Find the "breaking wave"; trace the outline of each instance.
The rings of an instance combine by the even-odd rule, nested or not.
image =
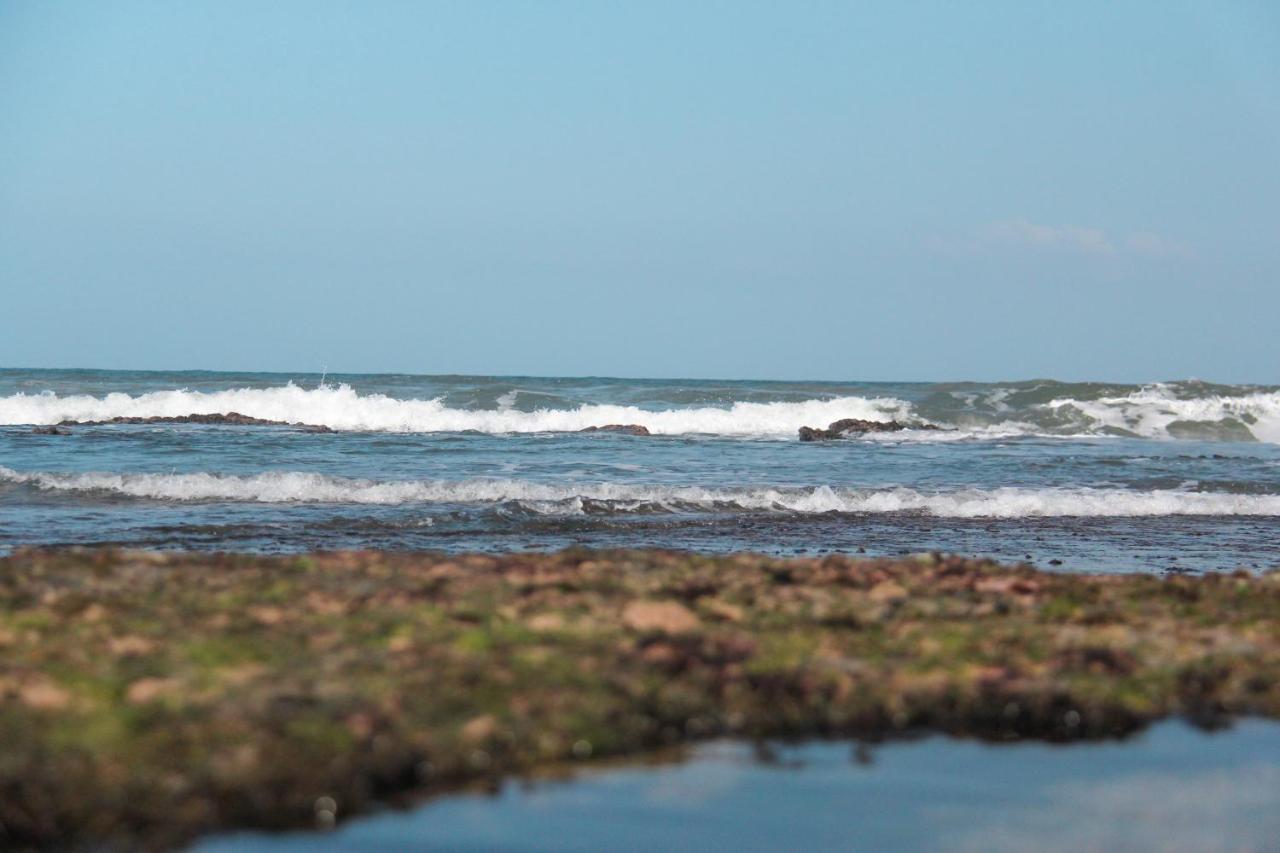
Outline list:
[[[1092,429],[1133,433],[1142,437],[1207,438],[1249,438],[1270,443],[1280,443],[1280,392],[1259,392],[1236,395],[1212,394],[1205,396],[1183,396],[1175,385],[1159,384],[1145,387],[1131,393],[1088,400],[1065,398],[1052,400],[1046,405],[1052,409],[1069,409],[1080,413]]]
[[[517,480],[437,480],[381,481],[341,478],[306,472],[274,472],[240,476],[205,473],[151,474],[20,472],[0,465],[0,481],[62,492],[95,493],[154,500],[402,505],[413,504],[483,504],[516,503],[536,512],[576,514],[590,512],[630,513],[735,510],[774,511],[804,514],[836,512],[854,514],[912,513],[954,518],[1113,517],[1189,515],[1280,516],[1280,495],[1241,494],[1170,489],[1139,491],[1110,488],[1028,488],[1010,487],[926,492],[904,487],[873,489],[839,489],[828,486],[715,488],[607,483],[551,484]]]
[[[1119,386],[1096,383],[1061,383],[1048,380],[956,388],[944,393],[933,393],[919,408],[921,416],[943,425],[983,425],[990,429],[1004,428],[1045,435],[1072,436],[1127,436],[1140,438],[1280,442],[1280,391],[1274,387],[1213,385],[1193,380],[1136,386]]]
[[[0,425],[48,425],[64,421],[94,421],[122,417],[162,417],[235,412],[266,420],[323,425],[339,431],[528,433],[571,432],[608,424],[641,424],[657,435],[705,434],[749,438],[794,438],[800,426],[822,427],[838,419],[894,420],[944,427],[943,431],[882,434],[868,439],[938,441],[1019,436],[1126,436],[1147,438],[1280,442],[1280,389],[1251,386],[1216,386],[1192,381],[1135,386],[1042,382],[962,386],[925,393],[905,389],[898,396],[848,395],[785,401],[750,400],[707,405],[654,402],[642,406],[595,401],[526,411],[512,407],[518,392],[509,391],[497,399],[496,408],[451,407],[442,398],[404,399],[380,393],[361,393],[348,384],[304,388],[291,383],[274,387],[200,391],[180,389],[99,396],[85,394],[19,393],[0,398]]]
[[[529,412],[512,409],[461,409],[448,407],[439,399],[399,399],[381,394],[360,394],[347,385],[307,389],[291,384],[274,388],[248,388],[209,392],[182,390],[160,391],[133,396],[119,392],[96,398],[88,395],[18,394],[0,399],[0,424],[55,424],[64,420],[91,421],[122,417],[172,417],[192,414],[237,412],[260,419],[323,425],[343,431],[531,433],[542,432],[570,432],[614,423],[642,424],[655,434],[712,434],[749,437],[794,436],[800,425],[826,424],[845,417],[881,420],[909,417],[910,405],[895,398],[844,397],[796,402],[738,402],[726,407],[681,408],[652,411],[629,405],[589,404],[569,409],[541,409]]]

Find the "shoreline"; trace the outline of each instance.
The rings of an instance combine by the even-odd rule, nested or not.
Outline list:
[[[1280,572],[1168,577],[1053,573],[956,557],[782,559],[749,554],[718,556],[656,550],[481,554],[342,552],[283,557],[100,550],[20,550],[0,560],[0,740],[0,839],[13,846],[137,845],[168,848],[215,831],[315,827],[320,803],[332,802],[339,821],[401,797],[422,797],[550,768],[627,756],[714,738],[890,738],[932,732],[996,739],[1076,740],[1122,736],[1171,715],[1209,726],[1241,714],[1280,718]]]

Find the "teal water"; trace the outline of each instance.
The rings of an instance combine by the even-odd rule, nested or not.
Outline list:
[[[203,853],[396,850],[465,851],[733,850],[1002,851],[1272,851],[1280,837],[1280,724],[1246,720],[1229,731],[1207,734],[1180,723],[1164,723],[1128,741],[1062,746],[1028,743],[995,746],[940,737],[876,747],[862,754],[847,744],[821,742],[775,747],[767,764],[750,745],[723,741],[697,749],[687,763],[586,772],[571,782],[508,783],[495,796],[461,795],[442,798],[408,811],[355,819],[330,833],[242,834],[211,840],[195,848]]]
[[[1016,559],[1067,570],[1202,571],[1280,565],[1280,390],[1273,386],[1226,386],[1187,381],[1138,386],[1040,381],[1000,383],[833,383],[547,378],[0,370],[0,552],[24,545],[115,544],[140,547],[270,551],[340,548],[494,550],[648,546],[809,554],[833,550],[886,554],[936,549]],[[234,412],[259,418],[331,426],[327,434],[286,427],[235,427],[180,424],[73,426],[67,435],[36,435],[32,427],[71,421]],[[848,417],[938,426],[828,443],[800,443],[796,430]],[[649,437],[579,431],[610,423],[645,425]]]

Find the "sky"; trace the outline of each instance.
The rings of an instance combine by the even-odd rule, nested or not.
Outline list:
[[[752,3],[734,2],[24,2],[0,0],[0,366],[869,380],[1176,379],[1280,383],[1280,4],[1269,2]]]

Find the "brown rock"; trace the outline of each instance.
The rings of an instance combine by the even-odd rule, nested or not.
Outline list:
[[[242,781],[247,776],[253,772],[260,760],[260,750],[255,744],[242,744],[216,753],[209,759],[209,765],[215,777],[224,782]]]
[[[346,613],[349,607],[349,602],[335,595],[313,591],[308,593],[304,600],[305,607],[312,612],[327,615],[336,615]]]
[[[908,591],[895,581],[890,580],[879,583],[870,590],[869,596],[874,602],[883,603],[902,600],[908,597]]]
[[[834,421],[825,429],[812,428],[805,426],[800,428],[799,435],[801,441],[813,441],[837,439],[874,432],[895,432],[909,429],[936,430],[941,428],[930,424],[905,424],[895,421],[875,421],[851,418]]]
[[[107,610],[101,604],[94,602],[84,609],[80,614],[80,619],[86,622],[95,623],[100,621],[105,618],[108,614]]]
[[[63,420],[55,427],[78,426],[178,424],[249,426],[288,426],[311,432],[333,432],[329,426],[265,419],[248,416],[235,412],[229,412],[222,414],[215,413],[174,416],[119,416],[104,420],[88,421]]]
[[[259,606],[249,608],[248,613],[257,622],[265,626],[273,626],[278,624],[284,620],[285,616],[284,612],[281,608],[273,606]]]
[[[132,682],[126,692],[126,699],[130,704],[139,705],[146,704],[176,693],[180,686],[178,680],[171,678],[162,678],[148,677]]]
[[[491,714],[486,714],[472,719],[463,725],[460,732],[464,740],[471,742],[481,742],[489,739],[496,733],[498,726],[498,720]]]
[[[557,631],[565,628],[565,622],[564,618],[561,614],[553,612],[546,612],[536,614],[529,618],[527,622],[529,628],[535,631],[542,632]]]
[[[743,620],[745,614],[742,608],[732,603],[716,599],[708,599],[703,602],[701,606],[709,615],[724,621],[737,623]]]
[[[696,630],[702,625],[697,616],[682,604],[672,601],[635,601],[625,607],[622,614],[623,625],[633,630],[643,632],[655,632],[671,634],[688,633]]]
[[[590,426],[579,431],[582,432],[611,432],[639,436],[648,436],[651,434],[647,427],[637,424],[609,424],[601,426]]]
[[[641,654],[641,659],[646,663],[657,666],[668,667],[680,664],[686,656],[677,648],[669,643],[657,642],[646,647]]]
[[[1027,579],[1006,576],[980,579],[974,583],[974,590],[981,593],[996,594],[1034,595],[1038,590],[1040,585],[1034,581]]]
[[[894,420],[883,422],[852,418],[838,420],[829,424],[828,431],[843,433],[884,432],[900,431],[909,427]]]
[[[267,671],[267,667],[260,663],[248,663],[235,666],[219,668],[218,675],[223,683],[230,686],[243,686],[262,676]]]
[[[343,722],[348,731],[359,740],[366,740],[372,735],[376,728],[376,720],[371,714],[363,712],[357,712],[347,716]]]
[[[18,697],[22,703],[29,707],[41,710],[62,710],[69,704],[71,697],[70,692],[47,679],[41,679],[23,685],[18,691]]]
[[[141,656],[151,653],[155,648],[155,642],[135,634],[111,638],[108,642],[108,648],[113,655],[125,657]]]

